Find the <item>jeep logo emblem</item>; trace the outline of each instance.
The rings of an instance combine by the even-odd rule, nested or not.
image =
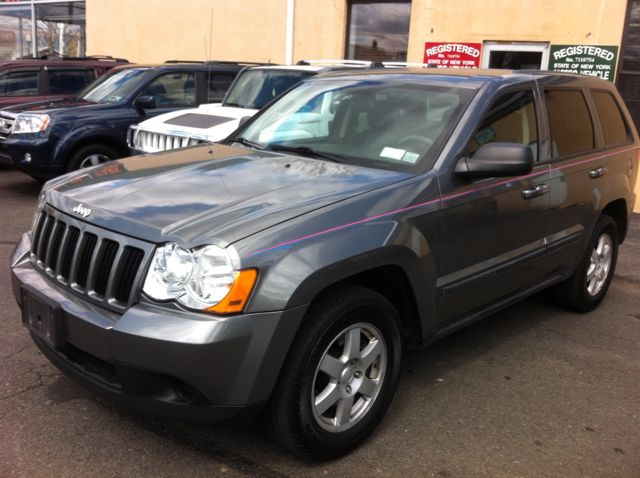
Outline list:
[[[84,218],[88,217],[91,213],[91,209],[89,208],[84,207],[82,203],[73,208],[73,212],[80,215]]]

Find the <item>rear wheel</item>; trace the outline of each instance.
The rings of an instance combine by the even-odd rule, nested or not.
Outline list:
[[[270,428],[280,442],[296,454],[315,459],[328,459],[347,453],[365,440],[382,418],[392,399],[399,378],[401,355],[401,338],[396,311],[384,297],[370,290],[355,286],[347,286],[333,291],[311,305],[290,352],[274,391],[268,410]]]
[[[616,223],[610,216],[602,215],[599,219],[579,265],[572,276],[557,286],[558,297],[563,304],[573,310],[580,312],[586,312],[594,309],[602,300],[606,294],[614,274],[618,251],[618,239]]]
[[[112,148],[103,144],[93,143],[78,148],[72,155],[67,164],[67,170],[68,172],[98,165],[118,157],[117,152]]]

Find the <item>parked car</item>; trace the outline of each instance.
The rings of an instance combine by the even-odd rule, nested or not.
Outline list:
[[[22,103],[72,97],[82,90],[96,79],[114,67],[128,63],[128,60],[106,56],[90,56],[88,57],[72,57],[27,59],[0,61],[0,108]]]
[[[151,153],[181,148],[203,143],[220,141],[225,138],[237,128],[241,122],[254,115],[263,107],[301,81],[314,75],[349,68],[359,68],[371,66],[373,62],[352,60],[303,60],[292,66],[273,65],[250,67],[241,72],[236,78],[221,103],[205,104],[193,109],[172,112],[150,118],[130,127],[128,141],[132,154]]]
[[[308,79],[252,118],[224,142],[139,158],[128,158],[53,180],[44,187],[31,231],[22,237],[11,258],[13,289],[25,323],[39,349],[65,373],[104,396],[146,412],[212,421],[248,419],[263,411],[270,429],[286,447],[304,456],[328,458],[344,454],[362,442],[380,422],[395,393],[404,347],[421,347],[552,285],[561,302],[579,312],[593,310],[603,299],[613,278],[619,245],[624,240],[635,197],[640,142],[630,117],[613,83],[591,77],[547,72],[514,72],[483,70],[372,70],[333,73]]]
[[[47,179],[63,173],[128,155],[126,137],[129,126],[146,118],[171,111],[221,99],[238,72],[248,64],[235,62],[172,62],[159,65],[130,65],[116,68],[93,83],[75,98],[63,100],[29,103],[10,107],[0,111],[0,163],[8,164],[38,179]]]

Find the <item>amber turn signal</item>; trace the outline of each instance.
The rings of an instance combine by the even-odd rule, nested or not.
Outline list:
[[[217,304],[206,309],[206,311],[218,314],[229,314],[242,312],[247,302],[250,297],[258,276],[258,269],[245,269],[238,272],[235,280],[227,295]]]

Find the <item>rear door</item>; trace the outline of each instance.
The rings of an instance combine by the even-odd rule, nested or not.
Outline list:
[[[514,89],[502,90],[496,94],[464,150],[458,156],[473,159],[473,155],[481,145],[493,142],[507,142],[528,145],[533,151],[536,162],[532,173],[518,177],[468,180],[455,177],[453,167],[441,177],[442,203],[442,224],[441,251],[438,258],[438,282],[441,299],[441,317],[447,321],[453,321],[476,309],[540,282],[546,271],[537,259],[545,251],[546,215],[549,203],[547,184],[549,178],[548,163],[540,160],[541,131],[538,92],[535,82],[531,81]]]
[[[617,192],[608,190],[618,184],[626,184],[628,177],[628,167],[634,155],[634,146],[630,130],[620,110],[617,99],[607,90],[591,90],[580,80],[572,79],[572,84],[564,77],[562,83],[557,85],[550,84],[543,87],[544,105],[547,110],[551,149],[550,183],[551,187],[549,221],[554,230],[548,241],[548,248],[554,252],[552,258],[557,270],[568,270],[578,263],[599,213]]]

